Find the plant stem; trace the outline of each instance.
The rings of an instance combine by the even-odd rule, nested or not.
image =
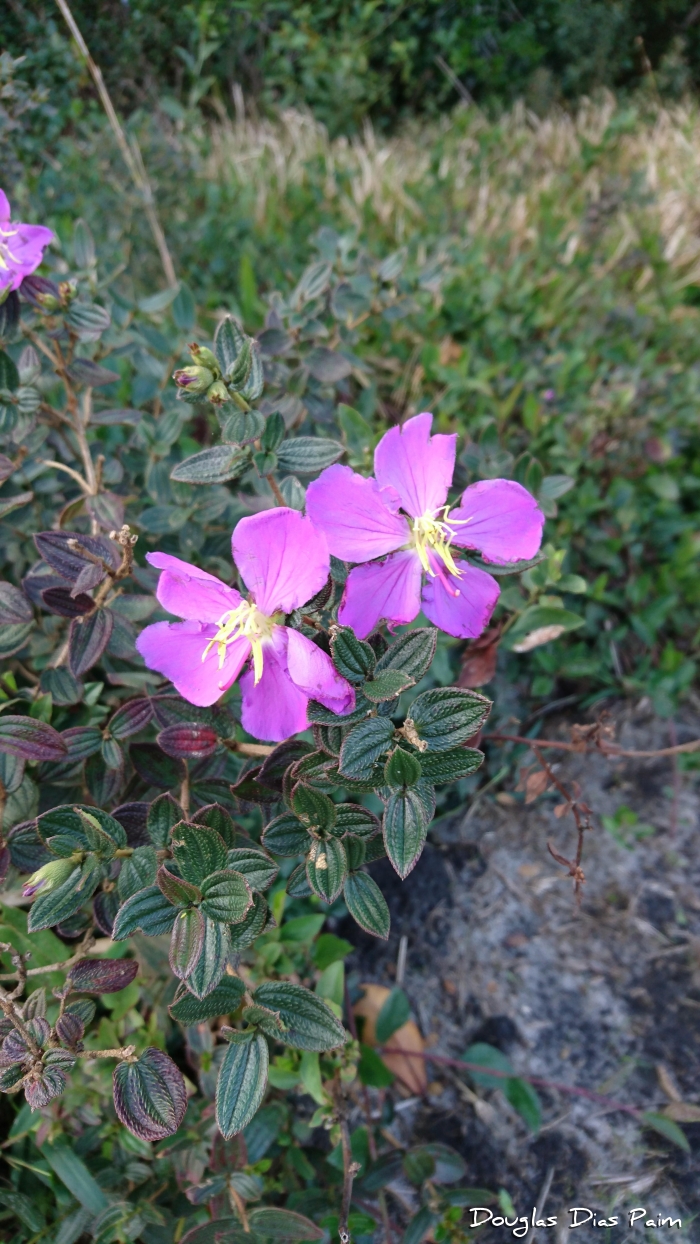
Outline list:
[[[173,263],[156,209],[152,189],[146,173],[138,146],[134,141],[132,147],[122,127],[99,68],[92,58],[81,32],[66,0],[55,0],[65,20],[92,77],[123,158],[135,185],[143,197],[145,211],[160,257],[167,282],[171,287],[178,283]]]
[[[128,1046],[115,1049],[101,1050],[88,1050],[80,1051],[75,1053],[76,1058],[82,1059],[105,1058],[114,1058],[123,1060],[131,1058],[135,1052],[135,1047],[133,1044]]]

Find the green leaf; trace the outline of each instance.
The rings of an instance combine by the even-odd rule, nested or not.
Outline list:
[[[339,403],[336,409],[336,418],[352,458],[362,462],[371,449],[374,438],[371,426],[357,410],[343,403]]]
[[[376,1036],[378,1044],[385,1044],[395,1032],[410,1020],[410,1004],[404,991],[398,987],[394,987],[391,991],[383,1004],[376,1021]]]
[[[274,1241],[278,1244],[295,1244],[299,1241],[310,1241],[323,1239],[325,1233],[309,1219],[300,1214],[290,1210],[272,1207],[264,1207],[252,1211],[249,1215],[249,1222],[252,1232]]]
[[[179,284],[178,292],[171,305],[171,312],[175,325],[180,331],[188,333],[193,329],[195,321],[196,309],[194,297],[188,286],[182,280]]]
[[[119,897],[123,902],[141,890],[154,884],[157,871],[157,856],[154,848],[149,846],[136,847],[131,856],[122,860],[117,886]]]
[[[313,474],[322,470],[336,462],[344,452],[344,446],[335,440],[321,437],[298,437],[285,440],[280,446],[277,452],[278,461],[282,469],[297,474]]]
[[[344,885],[344,899],[350,914],[359,926],[369,933],[386,940],[390,931],[390,913],[383,895],[374,879],[365,872],[352,873]]]
[[[308,850],[310,845],[310,836],[304,825],[291,813],[284,813],[268,824],[263,832],[262,842],[266,849],[279,856],[295,856]]]
[[[330,838],[324,841],[315,841],[307,858],[306,873],[308,882],[315,894],[329,904],[335,901],[342,889],[347,873],[347,861],[342,842],[334,838]]]
[[[214,339],[214,352],[222,372],[225,376],[235,363],[247,340],[246,335],[237,319],[230,315],[223,318],[218,325]]]
[[[15,393],[20,383],[19,373],[15,364],[11,357],[5,352],[0,350],[0,390],[6,390],[12,393]]]
[[[513,1076],[513,1069],[509,1059],[501,1051],[487,1043],[479,1042],[471,1045],[461,1057],[465,1062],[483,1067],[483,1071],[476,1071],[471,1068],[467,1069],[469,1076],[475,1083],[491,1089],[498,1088],[503,1089],[506,1083],[505,1076]],[[488,1075],[489,1068],[505,1074],[499,1076]]]
[[[419,791],[415,789],[407,789],[391,795],[386,805],[383,821],[383,836],[387,855],[395,870],[402,880],[410,873],[420,857],[426,838],[430,818],[426,814],[426,807]]]
[[[356,837],[366,839],[374,836],[381,828],[379,819],[371,812],[359,804],[345,803],[336,806],[336,821],[332,831],[335,836],[350,834]]]
[[[300,782],[295,788],[292,797],[293,811],[304,825],[326,832],[330,831],[335,824],[336,812],[334,803],[328,796]]]
[[[484,753],[475,749],[461,747],[441,752],[426,752],[421,754],[420,760],[423,777],[431,782],[439,783],[456,781],[476,771],[484,761]]]
[[[171,829],[182,820],[182,808],[169,793],[164,793],[156,798],[150,805],[147,816],[147,831],[155,848],[162,849],[168,847]]]
[[[360,1059],[358,1065],[358,1074],[361,1083],[369,1087],[385,1088],[393,1084],[395,1077],[386,1065],[378,1053],[371,1046],[360,1044]],[[389,1181],[395,1176],[396,1171]]]
[[[227,867],[244,876],[251,890],[256,891],[266,891],[275,879],[279,870],[277,865],[262,851],[252,848],[237,848],[228,852]]]
[[[284,439],[286,431],[285,423],[283,418],[278,410],[269,415],[266,421],[263,434],[260,439],[262,451],[274,453]]]
[[[182,980],[188,977],[199,957],[202,948],[204,936],[204,918],[198,908],[192,907],[178,912],[172,929],[170,947],[169,962],[174,975]]]
[[[326,919],[325,915],[312,914],[293,918],[284,923],[280,931],[280,940],[284,943],[310,943],[322,929]]]
[[[521,1116],[532,1132],[537,1131],[541,1124],[541,1110],[539,1097],[534,1088],[526,1081],[518,1077],[514,1077],[506,1082],[505,1089],[505,1096],[513,1107]]]
[[[402,1244],[420,1244],[439,1220],[439,1216],[427,1206],[423,1206],[410,1220],[403,1236]]]
[[[170,477],[174,482],[205,485],[217,484],[236,479],[246,468],[250,460],[248,451],[237,446],[224,443],[201,451],[182,461],[171,472]]]
[[[205,826],[216,831],[221,837],[229,850],[235,847],[238,835],[236,825],[228,811],[218,803],[212,803],[200,808],[192,819],[194,823]]]
[[[347,1038],[343,1026],[330,1009],[320,998],[301,986],[285,982],[268,982],[258,987],[253,996],[256,1003],[279,1012],[286,1029],[283,1038],[284,1043],[295,1048],[322,1051],[344,1045]]]
[[[389,669],[377,672],[374,678],[364,684],[363,691],[368,700],[374,703],[378,703],[396,698],[401,692],[414,685],[415,679],[404,671],[395,669]]]
[[[216,989],[225,971],[231,950],[231,940],[228,926],[204,916],[204,933],[199,955],[186,978],[187,989],[198,999],[203,999]]]
[[[236,923],[243,920],[253,901],[251,890],[244,876],[229,869],[223,869],[212,874],[202,882],[202,896],[201,911],[212,919],[225,923]]]
[[[343,837],[343,845],[345,850],[349,872],[355,872],[359,870],[365,862],[367,855],[367,842],[361,838],[355,836],[351,834],[348,834]]]
[[[226,869],[228,852],[223,839],[216,831],[206,826],[188,824],[182,821],[172,832],[173,855],[179,867],[182,877],[195,884],[199,885],[214,872]]]
[[[53,1144],[45,1143],[41,1147],[42,1155],[54,1173],[77,1201],[94,1216],[100,1213],[109,1205],[106,1196],[82,1160],[74,1151],[73,1147],[66,1138],[61,1136]]]
[[[585,624],[585,618],[568,610],[546,606],[533,606],[524,611],[513,626],[507,637],[506,646],[517,652],[527,652],[535,648]]]
[[[360,684],[373,673],[376,659],[372,647],[367,643],[358,639],[350,628],[340,627],[332,634],[331,647],[333,661],[339,673],[352,683]]]
[[[259,411],[253,410],[246,411],[232,410],[226,406],[217,411],[223,440],[236,445],[247,445],[258,439],[265,429],[265,418]]]
[[[420,779],[422,775],[422,763],[416,756],[398,746],[389,757],[385,766],[385,778],[387,785],[395,787],[409,787],[415,785]]]
[[[378,661],[376,668],[377,673],[391,669],[400,671],[410,676],[417,682],[423,677],[432,662],[435,652],[438,632],[435,627],[412,629],[392,643]]]
[[[290,897],[299,898],[303,898],[311,896],[313,892],[308,882],[306,871],[306,863],[303,862],[294,868],[288,879],[286,887],[286,892]]]
[[[264,930],[268,916],[268,904],[264,897],[257,892],[253,897],[253,903],[242,921],[233,925],[229,926],[229,933],[232,952],[238,952],[251,945]]]
[[[202,893],[198,886],[172,873],[163,863],[158,869],[156,879],[156,884],[170,903],[179,908],[185,908],[193,904],[197,904],[201,901]]]
[[[194,1025],[209,1019],[232,1014],[238,1009],[245,993],[245,985],[238,976],[224,975],[215,989],[200,999],[189,993],[184,994],[169,1006],[171,1017],[187,1026]]]
[[[114,1104],[118,1118],[131,1133],[141,1139],[153,1142],[174,1134],[178,1129],[184,1117],[187,1104],[187,1094],[183,1075],[169,1056],[156,1048],[148,1047],[135,1063],[121,1062],[115,1070],[113,1077]]]
[[[370,778],[376,762],[387,750],[394,733],[394,726],[390,719],[377,717],[362,722],[351,730],[344,740],[340,753],[339,768],[341,775],[360,780]]]
[[[309,744],[303,740],[293,738],[287,740],[275,747],[271,753],[265,758],[259,773],[259,777],[261,784],[281,793],[284,788],[284,779],[287,769],[293,764],[311,751]]]
[[[130,897],[119,909],[112,932],[112,939],[116,941],[123,940],[139,930],[148,936],[156,936],[171,932],[177,913],[157,885],[147,887]]]
[[[342,960],[353,950],[352,944],[342,938],[330,933],[323,933],[317,940],[313,949],[313,958],[318,969],[323,971],[332,964]]]
[[[76,912],[94,893],[100,878],[101,870],[95,861],[88,860],[81,866],[77,867],[65,881],[53,890],[45,894],[39,894],[30,911],[27,928],[29,933],[48,928],[65,920]]]
[[[230,1043],[220,1068],[216,1090],[216,1122],[224,1139],[229,1139],[240,1132],[250,1121],[261,1104],[266,1090],[268,1066],[268,1047],[264,1035],[252,1032],[238,1035],[241,1039]]]
[[[420,694],[411,704],[410,717],[421,739],[427,743],[430,750],[445,751],[458,746],[477,733],[485,721],[492,706],[487,698],[475,692],[456,688],[434,688]]]
[[[373,707],[360,691],[356,696],[356,706],[352,712],[340,716],[316,701],[310,700],[307,709],[308,722],[326,726],[346,728],[366,718]]]
[[[659,1133],[686,1152],[690,1153],[690,1145],[684,1132],[676,1123],[665,1115],[649,1111],[643,1111],[640,1116],[645,1125]]]

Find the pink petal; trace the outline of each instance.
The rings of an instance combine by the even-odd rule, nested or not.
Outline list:
[[[293,683],[287,669],[286,644],[286,628],[279,626],[274,628],[272,640],[263,646],[263,671],[260,681],[255,686],[253,669],[247,670],[240,680],[242,695],[242,725],[247,732],[262,741],[279,742],[308,728],[307,707],[309,697]]]
[[[228,644],[224,664],[220,670],[217,648],[212,648],[204,661],[202,657],[209,640],[217,633],[214,624],[202,625],[194,620],[175,623],[161,622],[146,627],[137,638],[136,645],[147,667],[161,673],[173,683],[179,693],[190,703],[200,706],[212,705],[235,680],[252,649],[247,639],[240,639]]]
[[[234,530],[232,538],[233,556],[244,582],[254,597],[257,607],[268,617],[279,611],[287,613],[304,604],[325,585],[329,572],[329,555],[324,536],[314,528],[310,519],[295,510],[281,507],[241,519]]]
[[[401,498],[402,506],[410,516],[415,518],[434,513],[445,504],[454,469],[457,436],[440,434],[430,437],[433,415],[426,412],[408,420],[402,426],[390,429],[382,438],[375,449],[374,462],[376,479],[381,487],[392,486]]]
[[[453,543],[461,547],[478,549],[486,560],[499,564],[532,558],[539,551],[545,517],[532,494],[515,481],[502,479],[480,481],[465,490],[458,508],[450,512],[448,521],[455,524]],[[455,525],[460,521],[466,525]]]
[[[0,189],[0,225],[5,225],[10,221],[11,215],[11,209],[9,201],[4,191]]]
[[[299,632],[290,628],[285,628],[287,643],[287,669],[294,684],[310,698],[317,700],[332,711],[343,714],[352,710],[355,705],[355,693],[352,687],[335,669],[329,656],[310,639]]]
[[[423,587],[422,600],[423,612],[432,623],[444,632],[459,638],[477,638],[482,632],[488,623],[500,593],[500,586],[493,577],[484,571],[463,562],[456,563],[462,572],[459,577],[449,574],[441,561],[431,555],[431,563],[436,571],[436,577],[428,577]]]
[[[362,477],[348,467],[336,464],[326,469],[307,487],[306,502],[307,512],[316,528],[324,533],[330,553],[343,560],[362,562],[391,553],[409,540],[410,532],[406,519],[396,513],[402,501],[393,489],[381,489],[375,479]]]
[[[234,609],[241,603],[242,598],[234,588],[229,587],[216,577],[171,555],[156,552],[146,554],[146,559],[150,564],[163,571],[160,577],[156,593],[159,603],[168,611],[182,618],[205,622],[217,622],[226,611]]]
[[[338,617],[341,624],[352,627],[358,637],[363,639],[370,634],[380,620],[384,619],[392,626],[408,623],[416,617],[420,608],[421,563],[414,549],[392,553],[385,561],[371,563],[354,568],[348,577]]]

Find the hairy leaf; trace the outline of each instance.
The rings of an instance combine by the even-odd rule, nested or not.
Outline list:
[[[282,1038],[284,1043],[295,1048],[322,1051],[332,1049],[345,1044],[346,1034],[343,1026],[323,1000],[300,985],[284,982],[267,982],[257,988],[253,996],[255,1002],[279,1013],[286,1029]]]
[[[251,1032],[236,1034],[239,1039],[230,1043],[220,1068],[216,1091],[216,1121],[223,1138],[228,1139],[243,1130],[256,1112],[263,1099],[267,1083],[268,1061],[268,1047],[264,1036]]]
[[[187,1103],[187,1098],[184,1077],[168,1054],[149,1046],[135,1063],[122,1062],[116,1067],[113,1077],[114,1104],[117,1116],[127,1129],[140,1139],[153,1142],[175,1133],[183,1120]]]
[[[344,885],[343,896],[351,916],[366,932],[384,939],[388,939],[390,928],[390,916],[388,906],[376,882],[367,873],[357,872],[350,875]]]

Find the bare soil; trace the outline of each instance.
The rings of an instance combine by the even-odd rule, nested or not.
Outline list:
[[[555,1229],[535,1231],[529,1238],[556,1244],[566,1241],[700,1240],[700,1123],[682,1124],[692,1150],[689,1155],[613,1103],[661,1112],[672,1100],[700,1104],[700,801],[696,773],[679,773],[670,758],[609,760],[600,754],[549,753],[563,782],[578,781],[594,813],[583,856],[587,882],[578,908],[568,878],[547,852],[547,840],[564,856],[572,856],[577,840],[572,816],[554,817],[558,796],[548,793],[528,807],[505,791],[437,823],[414,874],[401,884],[385,860],[373,871],[392,908],[392,934],[387,945],[346,930],[358,949],[349,964],[363,980],[393,984],[400,936],[409,938],[405,986],[430,1052],[457,1059],[473,1041],[486,1041],[507,1053],[518,1073],[603,1094],[611,1103],[591,1100],[540,1086],[544,1126],[533,1136],[500,1091],[472,1091],[462,1074],[432,1063],[428,1097],[403,1104],[392,1127],[403,1141],[431,1140],[452,1144],[468,1163],[464,1184],[507,1191],[518,1213],[530,1213],[534,1205],[559,1219]],[[669,746],[669,724],[654,718],[643,704],[616,709],[617,740],[626,748],[648,749]],[[624,804],[640,817],[625,846],[601,826],[601,815],[611,816]],[[633,1207],[682,1220],[682,1229],[629,1227],[627,1213]],[[617,1228],[570,1227],[570,1207],[591,1207],[599,1217],[620,1216]],[[700,736],[699,715],[689,712],[675,722],[679,742]],[[543,736],[568,739],[567,722],[549,720]],[[512,1232],[487,1228],[480,1239],[504,1242]],[[551,1170],[546,1206],[540,1200]],[[397,1200],[397,1219],[406,1216]],[[398,1192],[410,1200],[409,1186]]]

